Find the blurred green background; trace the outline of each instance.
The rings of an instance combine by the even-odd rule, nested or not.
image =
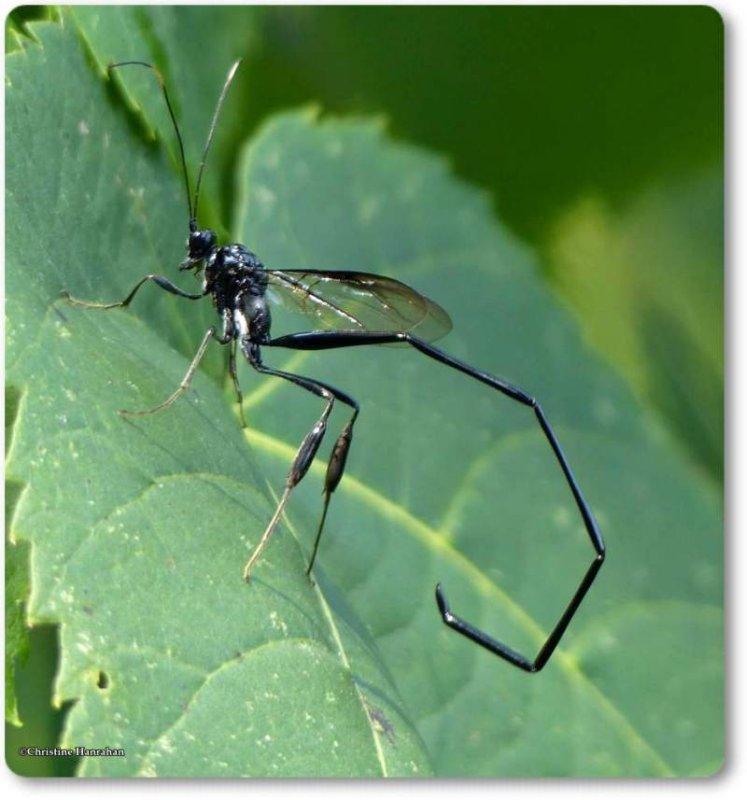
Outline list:
[[[447,156],[459,176],[489,192],[502,221],[539,253],[548,282],[573,311],[588,343],[624,377],[648,411],[657,417],[695,470],[720,492],[723,479],[723,24],[716,11],[703,7],[307,8],[216,9],[215,13],[243,15],[247,25],[236,27],[225,61],[242,54],[246,64],[236,90],[242,96],[226,114],[211,185],[221,187],[223,208],[231,208],[234,164],[226,141],[240,142],[274,111],[312,102],[329,112],[383,115],[393,136]],[[56,643],[53,628],[34,632],[30,658],[17,669],[20,713],[37,743],[54,745],[63,712],[48,711]],[[7,18],[6,41],[11,51],[27,20],[54,12],[20,8]],[[195,42],[195,69],[199,69],[199,47],[222,47],[205,27],[205,42]],[[8,732],[9,751],[18,732],[11,725]],[[37,759],[32,766],[45,770],[50,764]],[[132,58],[155,57],[148,53],[131,53]]]

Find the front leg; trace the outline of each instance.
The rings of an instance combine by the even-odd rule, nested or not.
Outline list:
[[[66,291],[61,292],[61,295],[64,300],[72,305],[80,307],[104,310],[129,306],[139,289],[147,282],[151,281],[164,290],[177,296],[192,300],[196,300],[200,299],[205,295],[202,293],[192,293],[182,290],[165,277],[154,274],[148,274],[139,281],[130,292],[122,301],[109,303],[103,303],[81,300],[72,296]]]

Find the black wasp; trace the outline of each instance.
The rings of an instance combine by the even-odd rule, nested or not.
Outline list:
[[[319,380],[275,369],[263,364],[262,347],[315,350],[383,344],[404,343],[444,365],[468,375],[532,409],[568,483],[594,549],[595,556],[569,604],[533,661],[494,639],[451,612],[440,584],[436,586],[436,602],[446,625],[525,671],[538,672],[547,662],[599,571],[605,556],[605,546],[593,516],[544,412],[533,397],[504,381],[456,359],[429,344],[452,327],[447,313],[432,301],[395,279],[359,272],[266,269],[257,256],[241,244],[218,245],[215,231],[198,228],[197,217],[200,186],[205,164],[223,102],[240,62],[236,62],[228,73],[214,113],[199,169],[195,193],[192,198],[182,139],[164,81],[158,69],[145,62],[131,61],[110,65],[110,70],[125,66],[144,66],[156,74],[175,130],[184,176],[189,214],[188,256],[178,268],[203,277],[199,293],[186,292],[161,275],[149,274],[142,278],[122,301],[106,304],[82,301],[62,293],[69,302],[83,307],[105,309],[128,306],[144,283],[151,282],[170,293],[194,301],[210,295],[222,324],[208,329],[179,387],[162,403],[150,409],[125,414],[149,414],[166,408],[186,391],[211,339],[229,347],[229,371],[234,385],[243,427],[242,396],[235,365],[238,349],[256,372],[284,379],[320,397],[325,402],[322,414],[303,440],[292,463],[279,504],[243,571],[246,580],[267,544],[294,487],[303,479],[320,447],[335,400],[349,407],[351,415],[334,444],[325,475],[323,509],[307,571],[309,575],[314,564],[331,496],[342,478],[360,405],[350,395]],[[272,338],[270,300],[275,294],[313,317],[319,329]]]

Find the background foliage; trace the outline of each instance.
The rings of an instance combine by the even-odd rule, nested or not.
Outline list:
[[[709,9],[173,9],[81,8],[29,24],[24,9],[9,18],[7,78],[7,280],[9,413],[7,622],[10,678],[17,685],[23,729],[9,728],[8,745],[124,745],[127,759],[88,759],[76,767],[85,774],[255,774],[654,775],[712,773],[723,758],[722,645],[722,26]],[[203,219],[253,248],[271,265],[367,269],[406,279],[447,307],[456,325],[444,348],[527,388],[543,400],[603,526],[612,557],[555,659],[539,677],[520,675],[442,628],[431,591],[441,578],[458,609],[523,650],[536,648],[591,554],[543,442],[527,415],[409,353],[391,350],[289,357],[286,363],[350,390],[364,404],[349,474],[334,502],[315,589],[301,574],[318,510],[319,469],[311,475],[248,591],[238,579],[242,560],[271,509],[294,446],[317,412],[315,401],[243,372],[251,429],[242,443],[217,347],[190,397],[167,414],[130,425],[114,414],[120,406],[148,406],[176,384],[212,313],[145,292],[131,313],[89,314],[54,305],[61,288],[100,300],[118,297],[147,270],[173,275],[186,232],[180,180],[167,155],[174,142],[154,80],[132,70],[107,83],[103,67],[112,60],[142,58],[159,62],[178,108],[191,163],[195,163],[226,66],[237,56],[245,58],[220,127],[208,176]],[[74,761],[14,759],[11,766],[25,775],[75,769]],[[25,698],[45,698],[57,638],[46,622],[59,626],[60,664],[53,689],[57,712]],[[343,116],[276,112],[310,102]],[[426,150],[448,153],[453,170]],[[26,621],[35,625],[27,659]],[[210,747],[232,754],[216,762]]]

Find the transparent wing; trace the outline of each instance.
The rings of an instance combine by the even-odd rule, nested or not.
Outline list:
[[[268,270],[268,293],[272,301],[288,309],[300,312],[313,320],[315,328],[326,330],[356,330],[410,332],[425,340],[432,341],[446,334],[451,328],[451,321],[446,311],[437,304],[403,283],[394,279],[369,273],[346,271],[326,271]]]

